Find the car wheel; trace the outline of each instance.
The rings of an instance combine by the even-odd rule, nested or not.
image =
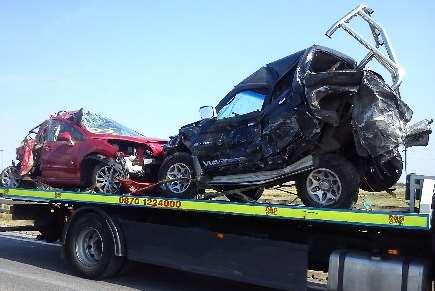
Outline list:
[[[114,166],[109,164],[101,163],[96,165],[94,169],[92,179],[93,177],[93,187],[96,193],[108,193],[112,194],[119,193],[121,189],[121,184],[117,179],[123,177],[123,173],[118,169]]]
[[[66,255],[75,271],[85,277],[93,279],[99,279],[112,276],[118,272],[122,267],[125,260],[125,256],[115,256],[113,238],[106,222],[101,216],[93,213],[89,213],[84,215],[76,220],[71,226],[65,242],[65,247]]]
[[[361,182],[360,188],[366,191],[371,192],[377,192],[384,191],[390,188],[395,185],[400,178],[403,168],[403,163],[400,154],[390,159],[377,169],[370,167],[369,168]],[[378,171],[382,171],[382,174],[378,174]]]
[[[328,154],[321,157],[319,163],[318,167],[299,176],[296,180],[296,186],[298,194],[303,203],[307,206],[323,208],[351,208],[357,200],[360,182],[360,175],[354,166],[347,160],[341,156],[336,154]]]
[[[170,197],[183,198],[194,198],[198,193],[196,182],[194,181],[195,175],[192,157],[188,153],[180,152],[181,153],[176,153],[166,158],[163,162],[159,170],[159,181],[171,180],[166,183],[162,183],[161,187],[163,194]]]
[[[225,196],[231,201],[234,202],[247,202],[251,201],[254,202],[258,200],[262,195],[264,191],[264,188],[255,188],[257,189],[252,189],[243,191],[239,191],[244,195],[233,194],[229,194]]]
[[[5,188],[17,188],[19,185],[18,174],[18,170],[13,166],[9,166],[2,171],[0,175],[0,185]]]

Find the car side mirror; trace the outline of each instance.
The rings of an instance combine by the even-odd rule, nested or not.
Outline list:
[[[60,133],[57,139],[57,141],[62,141],[66,142],[70,145],[74,145],[74,143],[72,139],[71,133],[69,132],[64,132]]]
[[[216,116],[215,110],[213,106],[203,106],[199,108],[199,111],[201,119],[210,119]]]

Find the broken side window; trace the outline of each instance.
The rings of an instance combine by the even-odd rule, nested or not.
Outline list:
[[[42,144],[44,141],[46,134],[47,129],[47,125],[45,123],[41,125],[38,131],[38,132],[35,137],[35,140],[37,144]]]
[[[69,132],[71,136],[73,141],[80,141],[84,140],[83,134],[79,132],[76,128],[71,125],[67,123],[62,123],[61,126],[59,133],[59,134],[65,132]]]
[[[55,120],[51,120],[46,130],[45,136],[45,140],[50,142],[57,141],[59,135],[64,132],[69,132],[71,135],[73,141],[80,141],[84,140],[84,137],[80,131],[70,124],[65,122]]]
[[[45,141],[51,142],[56,141],[59,134],[61,125],[60,124],[58,121],[52,120],[49,122],[48,128],[46,132]]]

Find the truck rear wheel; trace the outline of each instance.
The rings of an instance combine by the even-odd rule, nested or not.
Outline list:
[[[296,185],[298,194],[303,203],[307,206],[323,208],[351,208],[357,200],[360,182],[360,175],[354,166],[347,160],[341,156],[336,154],[327,154],[320,157],[319,166],[299,176],[296,181]]]
[[[75,271],[87,278],[94,279],[99,279],[115,275],[122,267],[125,260],[125,256],[115,256],[113,239],[109,228],[105,220],[98,214],[90,213],[76,219],[70,227],[65,243],[65,253]]]

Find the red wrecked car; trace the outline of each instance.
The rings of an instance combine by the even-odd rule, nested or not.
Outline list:
[[[81,109],[77,111],[63,111],[59,112],[31,130],[17,149],[17,157],[18,163],[8,167],[2,171],[0,178],[1,186],[11,188],[32,186],[38,188],[54,187],[58,188],[111,193],[117,193],[123,190],[134,192],[153,184],[157,179],[156,174],[162,159],[162,151],[165,140],[146,137],[110,119],[94,113],[86,112]]]

